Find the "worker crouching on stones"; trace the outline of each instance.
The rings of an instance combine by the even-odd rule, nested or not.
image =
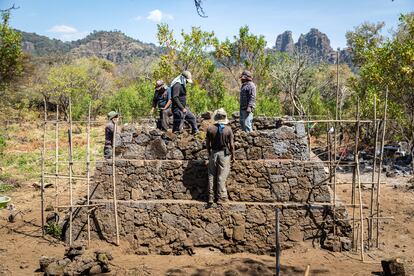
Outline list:
[[[180,132],[183,127],[184,121],[187,121],[191,126],[193,134],[197,133],[198,129],[195,116],[191,112],[187,107],[186,98],[187,91],[186,86],[187,83],[193,83],[191,74],[189,71],[185,71],[174,79],[170,85],[172,90],[172,101],[173,123],[173,132]]]
[[[168,124],[169,118],[172,114],[171,108],[171,88],[164,84],[165,83],[161,80],[157,80],[156,83],[154,95],[152,103],[152,107],[151,112],[152,114],[157,106],[158,107],[160,119],[159,118],[160,122],[159,128],[165,131],[169,130],[168,129],[169,123]]]
[[[230,161],[234,159],[234,136],[231,128],[227,126],[228,121],[226,112],[222,107],[214,112],[213,117],[214,123],[208,127],[206,135],[206,147],[209,154],[208,175],[208,190],[209,194],[208,203],[214,203],[215,194],[214,193],[214,184],[217,183],[217,203],[222,203],[228,201],[227,189],[225,183],[230,171]]]
[[[115,128],[115,124],[117,123],[119,118],[119,114],[114,111],[112,111],[108,113],[108,120],[109,120],[105,128],[105,138],[104,155],[104,159],[108,159],[112,158],[113,140]]]

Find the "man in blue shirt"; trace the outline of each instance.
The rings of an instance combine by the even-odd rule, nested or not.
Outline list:
[[[171,103],[171,88],[165,85],[163,81],[159,79],[156,83],[154,95],[152,103],[152,107],[151,112],[152,114],[157,106],[158,108],[160,116],[159,122],[160,120],[160,128],[167,132],[169,124],[169,122],[168,124],[169,118],[172,114],[171,107],[170,109]]]

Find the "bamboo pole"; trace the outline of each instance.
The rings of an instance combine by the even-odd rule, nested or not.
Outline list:
[[[336,101],[335,112],[334,133],[334,149],[333,156],[334,162],[336,162],[337,148],[337,127],[338,127],[337,123],[339,115],[338,109],[339,103],[339,51],[337,51],[336,56],[337,65],[336,68]],[[336,218],[336,212],[335,208],[336,202],[336,193],[337,195],[336,186],[337,181],[336,174],[336,165],[333,169],[333,200],[334,204],[333,209],[333,220],[337,219]],[[335,221],[333,226],[334,234],[333,232],[335,238],[336,236],[336,225]]]
[[[89,207],[90,203],[90,129],[91,109],[91,103],[89,103],[88,111],[88,115],[87,134],[87,145],[86,164],[86,168],[87,176],[86,174],[87,182],[87,204]],[[88,243],[88,247],[90,244],[91,235],[90,228],[90,214],[88,211],[87,216],[87,227]]]
[[[353,228],[352,235],[352,247],[355,248],[355,208],[356,196],[355,189],[357,168],[355,167],[359,165],[358,157],[357,153],[358,153],[360,125],[359,120],[359,98],[357,103],[356,110],[356,122],[355,139],[354,160],[355,166],[354,166],[352,183],[351,196],[351,204],[354,206],[352,210],[352,230]]]
[[[310,265],[307,265],[304,275],[304,276],[308,276],[310,271]]]
[[[73,221],[73,197],[72,180],[73,158],[72,153],[73,155],[72,149],[73,151],[72,145],[73,147],[72,126],[72,113],[71,98],[69,98],[69,130],[68,134],[69,142],[69,190],[70,206],[69,229],[69,242],[71,246],[73,242],[72,232],[73,226],[72,227]]]
[[[275,230],[276,238],[276,276],[279,276],[280,274],[280,253],[281,249],[280,244],[280,233],[279,235],[280,229],[280,224],[279,209],[277,208],[275,209],[276,223],[276,232]]]
[[[377,204],[376,213],[378,217],[380,214],[380,186],[381,172],[383,160],[384,147],[385,139],[386,126],[387,114],[388,94],[388,87],[386,88],[385,101],[384,112],[383,127],[381,143],[380,162],[379,161],[377,180],[377,196],[376,194],[377,199],[376,202]],[[376,246],[378,249],[379,245],[379,220],[377,220],[376,227]]]
[[[119,245],[119,235],[118,216],[117,203],[116,184],[116,175],[115,177],[116,169],[115,171],[116,165],[116,153],[115,155],[116,147],[116,140],[117,124],[115,121],[114,124],[113,140],[112,149],[112,174],[113,194],[114,214],[115,219],[116,237],[116,245]]]
[[[59,173],[59,166],[58,162],[59,158],[59,115],[59,105],[57,105],[56,112],[56,116],[55,135],[55,161],[56,159],[55,166],[55,174],[58,175]],[[60,205],[59,204],[58,193],[59,195],[58,186],[58,178],[55,178],[55,213],[56,211],[56,206]]]
[[[361,185],[360,174],[359,161],[359,157],[357,157],[357,165],[356,163],[357,174],[358,190],[359,196],[359,201],[360,221],[360,235],[359,233],[360,241],[359,239],[360,247],[361,261],[364,261],[364,240],[363,242],[364,226],[363,212],[362,201],[362,196]],[[359,152],[358,151],[357,156],[359,156]]]
[[[43,146],[41,156],[41,216],[42,236],[46,235],[45,234],[45,230],[44,205],[44,188],[45,176],[44,178],[45,170],[45,159],[46,139],[46,133],[47,123],[46,125],[47,117],[47,105],[45,97],[43,100],[44,102],[44,116],[43,137]]]
[[[357,120],[345,119],[337,120],[329,119],[325,120],[300,120],[296,121],[290,120],[285,120],[287,121],[282,120],[282,123],[321,123],[335,123],[333,122],[342,123],[357,123]],[[374,121],[370,120],[360,120],[359,123],[371,123]]]
[[[378,126],[376,112],[377,114],[376,99],[376,94],[374,94],[374,129],[375,133],[374,148],[374,152],[373,165],[371,181],[372,181],[371,185],[370,204],[370,215],[371,219],[373,217],[374,205],[374,198],[375,180],[375,176],[377,157],[377,153],[378,133]],[[373,225],[373,220],[370,220],[369,223],[368,242],[368,246],[371,247],[372,245]]]

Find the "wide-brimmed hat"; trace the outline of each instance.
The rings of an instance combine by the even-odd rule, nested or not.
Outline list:
[[[216,124],[228,124],[228,120],[226,111],[222,108],[215,110],[213,114],[213,119]]]
[[[191,72],[190,72],[186,70],[187,71],[183,71],[182,73],[182,77],[183,75],[186,79],[188,83],[193,83],[192,76]]]
[[[155,90],[156,90],[158,91],[162,89],[162,87],[163,89],[165,85],[163,80],[158,80],[156,81]]]
[[[247,70],[244,70],[240,76],[240,80],[241,79],[253,80],[251,79],[253,78],[251,72]]]
[[[107,115],[109,120],[110,120],[119,116],[119,113],[115,111],[110,111]]]

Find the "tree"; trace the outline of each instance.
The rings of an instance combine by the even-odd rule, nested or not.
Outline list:
[[[7,87],[20,76],[23,71],[24,54],[23,54],[21,46],[21,35],[16,31],[9,27],[10,12],[12,8],[0,12],[2,21],[0,24],[0,97],[4,99],[4,94]]]
[[[46,83],[38,88],[48,100],[59,105],[66,118],[68,117],[69,97],[72,101],[72,110],[74,118],[78,118],[86,112],[90,101],[92,105],[92,117],[96,117],[105,105],[105,101],[110,94],[113,88],[113,70],[114,64],[106,60],[95,58],[82,58],[74,61],[69,64],[59,65],[55,65],[49,70]]]
[[[350,85],[358,94],[359,98],[364,100],[363,109],[367,115],[372,109],[374,95],[377,95],[377,106],[381,106],[384,102],[384,93],[387,88],[389,91],[389,114],[394,126],[399,130],[394,134],[395,138],[405,140],[410,144],[412,152],[414,149],[414,14],[407,14],[400,17],[400,24],[398,29],[391,39],[386,39],[378,37],[377,32],[371,32],[372,36],[364,36],[365,32],[360,32],[361,28],[356,28],[351,37],[359,43],[349,43],[353,48],[356,57],[355,61],[359,64],[359,75],[352,79]]]

